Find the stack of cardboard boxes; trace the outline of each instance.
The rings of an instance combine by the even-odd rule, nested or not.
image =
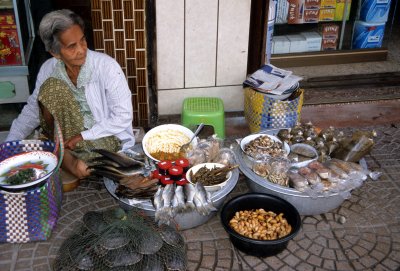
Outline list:
[[[11,65],[20,65],[22,62],[20,47],[17,29],[15,18],[12,10],[4,9],[0,9],[0,66]]]
[[[345,12],[346,0],[278,0],[277,16],[278,20],[277,23],[299,24],[308,23],[328,22],[333,21],[341,21],[343,18]],[[346,20],[350,19],[349,18],[349,13],[351,5],[351,0],[347,0],[348,6],[346,16]],[[287,18],[287,21],[286,21],[282,18]]]

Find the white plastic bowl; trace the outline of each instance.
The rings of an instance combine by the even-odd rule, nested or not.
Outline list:
[[[262,136],[266,136],[270,137],[273,141],[282,143],[282,141],[277,137],[273,135],[266,134],[262,133],[264,134],[252,134],[248,136],[247,136],[240,141],[240,146],[243,153],[247,155],[252,161],[255,158],[248,155],[245,153],[245,149],[246,145],[257,138]],[[283,146],[285,153],[285,157],[290,153],[290,149],[289,145],[285,142],[284,141]]]
[[[148,152],[147,147],[148,142],[149,138],[158,133],[161,131],[168,130],[175,130],[179,131],[183,133],[190,138],[195,134],[189,129],[181,125],[175,124],[163,124],[165,125],[160,125],[155,127],[147,132],[144,136],[142,142],[143,150],[148,157],[157,162],[159,161],[159,160],[155,158]],[[194,138],[191,144],[191,145],[194,149],[196,147],[198,142],[197,139],[198,138]]]
[[[190,177],[190,173],[193,172],[194,175],[200,168],[201,168],[205,166],[209,169],[213,169],[215,167],[220,168],[225,167],[225,165],[217,163],[202,163],[192,167],[188,170],[186,174],[186,178],[189,182],[193,184]],[[206,190],[211,192],[220,190],[221,188],[225,186],[228,181],[232,176],[232,172],[228,172],[227,177],[225,181],[219,184],[214,185],[210,186],[204,186]]]
[[[305,148],[314,153],[315,155],[315,157],[308,160],[307,160],[300,162],[292,162],[291,165],[293,167],[298,167],[298,168],[307,166],[307,165],[313,161],[316,161],[318,158],[318,154],[317,150],[313,147],[309,145],[302,143],[297,143],[290,146],[291,149],[297,147],[295,146],[300,146]]]
[[[9,190],[19,190],[31,187],[39,184],[44,181],[52,174],[56,167],[58,163],[58,157],[51,152],[43,151],[30,151],[32,152],[21,153],[8,158],[0,162],[0,187]],[[35,164],[42,163],[45,167],[45,174],[41,177],[33,181],[21,184],[15,185],[8,184],[5,182],[7,178],[5,175],[11,170],[25,164],[31,164],[29,163]]]

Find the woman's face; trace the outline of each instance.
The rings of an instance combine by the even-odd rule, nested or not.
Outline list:
[[[80,26],[78,25],[74,25],[60,34],[59,38],[61,45],[61,49],[59,54],[53,54],[56,58],[60,59],[64,62],[67,67],[77,66],[81,66],[85,63],[87,51],[87,44],[85,36]]]

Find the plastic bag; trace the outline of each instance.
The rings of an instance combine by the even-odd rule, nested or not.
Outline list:
[[[212,162],[217,156],[219,152],[221,143],[219,139],[215,136],[217,135],[214,135],[205,140],[201,140],[197,146],[196,148],[204,151],[206,162]]]
[[[221,148],[218,153],[218,154],[214,160],[213,161],[213,162],[223,164],[227,166],[233,165],[236,164],[236,156],[233,150],[229,148]]]
[[[366,155],[370,153],[374,145],[374,141],[373,137],[377,135],[375,132],[369,132],[357,131],[353,133],[351,140],[343,140],[338,148],[332,153],[331,157],[339,159],[345,161],[357,162]]]

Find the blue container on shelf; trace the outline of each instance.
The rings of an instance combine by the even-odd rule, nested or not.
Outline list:
[[[390,8],[391,0],[361,0],[361,2],[359,20],[370,23],[380,23],[385,22],[387,21]]]
[[[382,47],[382,43],[385,29],[385,23],[367,23],[363,21],[356,21],[354,25],[353,37],[352,42],[352,49],[378,48]]]

